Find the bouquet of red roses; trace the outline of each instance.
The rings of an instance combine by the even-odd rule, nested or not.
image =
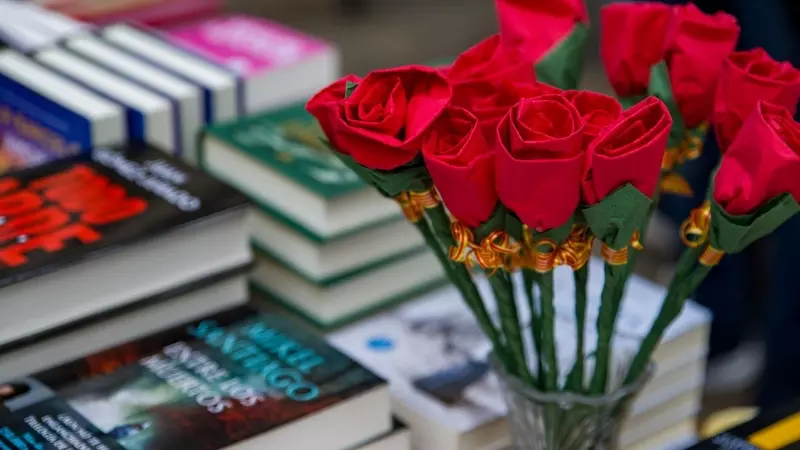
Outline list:
[[[762,51],[733,53],[739,27],[727,16],[706,16],[694,7],[634,4],[611,5],[604,12],[603,57],[620,100],[597,93],[556,87],[537,78],[548,58],[573,46],[565,44],[585,27],[585,12],[577,1],[549,2],[498,0],[502,31],[463,53],[447,70],[414,65],[375,71],[362,78],[350,75],[323,89],[307,103],[308,110],[317,118],[335,154],[383,195],[395,199],[408,220],[414,223],[492,342],[494,354],[505,372],[536,389],[599,396],[610,390],[611,342],[623,293],[666,173],[672,173],[665,161],[678,161],[670,153],[701,146],[706,127],[715,131],[725,150],[708,199],[683,225],[686,248],[659,316],[627,370],[627,385],[641,377],[663,332],[680,311],[685,300],[724,254],[737,252],[773,230],[799,210],[800,126],[790,118],[800,96],[800,76],[794,68],[770,60]],[[577,356],[572,367],[559,369],[556,355],[553,270],[562,265],[574,271]],[[585,346],[587,263],[595,246],[605,263],[605,282],[596,326],[597,346],[591,353]],[[492,289],[493,299],[483,298],[475,285],[475,270],[482,271]],[[660,34],[660,43],[617,36],[636,29]],[[522,283],[525,299],[515,299],[515,283]],[[523,304],[530,315],[530,325],[521,321]],[[590,367],[584,363],[590,353],[595,361]]]

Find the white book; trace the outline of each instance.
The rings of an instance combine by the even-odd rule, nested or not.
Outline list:
[[[84,85],[124,106],[127,112],[128,136],[130,140],[144,142],[177,156],[180,151],[180,142],[178,131],[180,127],[179,119],[174,110],[174,106],[169,99],[129,81],[82,58],[60,48],[50,48],[39,52],[35,56],[36,60]]]
[[[104,98],[13,50],[2,50],[0,54],[0,128],[3,132],[3,144],[0,153],[0,173],[10,169],[20,169],[39,165],[54,160],[72,156],[97,146],[122,144],[127,140],[127,129],[124,110],[118,105]]]
[[[496,378],[491,374],[485,358],[491,346],[477,325],[471,313],[453,288],[446,288],[422,297],[418,300],[339,331],[329,334],[329,341],[389,381],[395,404],[395,413],[411,427],[414,444],[421,450],[470,450],[504,445],[509,439],[504,419],[506,410]],[[670,330],[655,355],[658,370],[633,405],[632,421],[638,416],[654,414],[655,419],[647,420],[650,433],[658,431],[654,424],[665,417],[675,422],[662,424],[666,428],[693,415],[704,370],[703,360],[707,347],[705,339],[710,318],[708,312],[690,301]],[[630,279],[626,304],[634,301],[653,306],[644,317],[638,308],[622,307],[617,333],[641,333],[640,329],[626,329],[627,324],[645,322],[654,316],[664,293],[663,288],[651,291],[652,284],[638,277]],[[555,324],[560,362],[574,360],[574,325],[563,318]],[[591,262],[590,286],[602,283],[602,262]],[[682,364],[684,357],[671,350],[670,346],[695,355],[693,360]],[[487,284],[482,278],[478,285],[486,299],[491,297]],[[684,401],[675,407],[664,409],[665,401],[677,398]],[[556,297],[567,297],[563,284],[556,281]],[[556,278],[571,276],[569,269],[557,270]],[[690,374],[679,383],[674,375],[681,372]],[[648,292],[651,297],[644,299],[634,294]],[[629,442],[638,436],[629,436]]]
[[[241,107],[239,100],[239,79],[234,73],[175,46],[147,32],[132,26],[123,24],[116,24],[104,28],[99,31],[100,35],[109,42],[161,66],[201,86],[206,91],[206,122],[213,122],[229,120],[238,117]]]
[[[53,44],[63,38],[88,29],[88,25],[42,7],[33,2],[26,1],[0,0],[0,9],[4,19],[0,24],[0,35],[4,37],[12,47],[22,51],[34,51]]]
[[[181,155],[183,160],[193,164],[197,162],[195,140],[203,125],[203,113],[205,102],[202,90],[191,83],[139,58],[106,43],[94,36],[88,34],[69,39],[64,43],[64,47],[90,60],[97,65],[126,77],[178,103],[179,107],[180,125]]]

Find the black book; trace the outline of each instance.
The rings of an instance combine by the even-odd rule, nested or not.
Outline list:
[[[752,420],[702,442],[690,448],[692,450],[800,450],[800,402],[795,402],[782,408],[763,412]]]
[[[37,337],[58,327],[123,307],[182,285],[248,264],[251,259],[244,223],[246,200],[238,192],[207,175],[151,148],[97,148],[88,154],[71,160],[55,162],[0,178],[0,350]]]
[[[218,450],[222,449],[343,450],[391,431],[391,401],[386,382],[326,343],[323,338],[308,333],[283,317],[260,313],[248,307],[239,307],[156,333],[32,375],[0,381],[0,448],[123,450]]]

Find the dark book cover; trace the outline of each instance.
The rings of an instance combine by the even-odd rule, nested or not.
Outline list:
[[[730,430],[719,434],[690,448],[690,450],[800,450],[800,401],[778,409],[761,413],[754,419]]]
[[[179,228],[246,205],[246,199],[236,191],[211,177],[155,149],[130,147],[125,149],[97,148],[87,155],[67,160],[50,163],[0,178],[0,287],[29,279],[90,257],[100,257],[111,251],[123,251],[127,245]]]
[[[284,318],[259,313],[248,307],[241,307],[147,337],[26,378],[0,382],[0,448],[119,450],[216,450],[253,437],[332,406],[384,383],[381,379],[328,345],[322,339],[302,331]]]

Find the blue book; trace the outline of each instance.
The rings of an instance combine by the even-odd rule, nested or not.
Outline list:
[[[2,139],[0,150],[0,174],[11,171],[37,166],[53,160],[65,158],[89,151],[96,146],[117,145],[127,141],[127,126],[122,108],[46,68],[14,50],[2,50],[0,54],[0,135]]]
[[[40,51],[35,56],[36,60],[78,83],[111,100],[125,108],[128,128],[128,137],[133,142],[144,142],[175,156],[180,156],[182,148],[180,129],[180,109],[176,102],[98,66],[66,50],[56,47]]]

